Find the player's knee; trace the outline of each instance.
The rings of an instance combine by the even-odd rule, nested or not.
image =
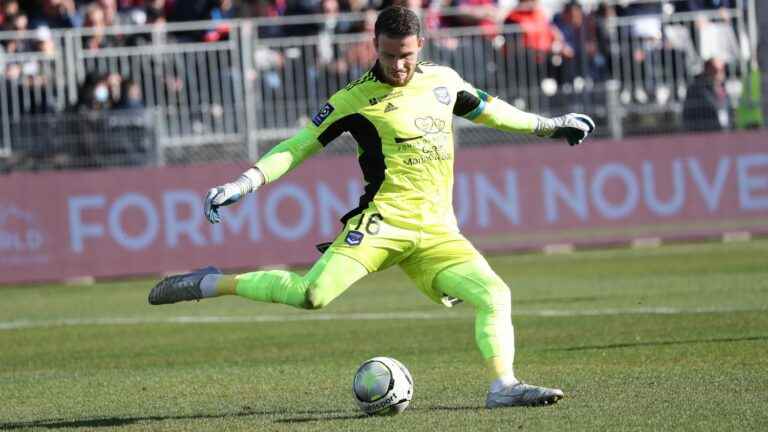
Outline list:
[[[484,307],[493,312],[500,313],[511,313],[511,293],[506,284],[501,281],[490,283],[487,286],[488,293]]]

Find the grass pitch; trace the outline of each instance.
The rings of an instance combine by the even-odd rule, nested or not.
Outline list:
[[[522,255],[490,258],[491,263],[512,288],[517,342],[517,373],[529,383],[563,387],[567,397],[554,407],[487,410],[482,408],[488,381],[473,340],[472,311],[466,304],[447,310],[424,299],[398,269],[365,278],[323,311],[303,311],[231,298],[159,307],[147,306],[146,295],[154,281],[132,281],[81,286],[2,287],[0,295],[0,430],[126,430],[263,431],[278,430],[347,431],[625,430],[767,430],[768,421],[768,240],[745,243],[677,245],[648,250],[606,250],[554,256]],[[407,364],[415,379],[415,396],[410,408],[399,417],[367,419],[358,412],[351,397],[351,377],[360,362],[376,355],[390,355]]]

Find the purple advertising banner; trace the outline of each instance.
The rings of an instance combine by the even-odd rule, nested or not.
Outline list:
[[[237,176],[248,164],[213,164],[196,166],[68,172],[16,173],[0,177],[0,283],[62,280],[85,276],[104,277],[167,273],[212,264],[233,270],[281,264],[304,265],[319,258],[313,244],[332,240],[341,227],[338,218],[356,205],[363,186],[356,159],[352,156],[315,157],[279,181],[265,187],[237,205],[224,209],[223,223],[210,226],[202,215],[202,196],[207,189]],[[454,206],[463,231],[482,250],[509,250],[538,248],[554,244],[588,244],[625,242],[640,238],[697,238],[732,232],[768,233],[768,133],[761,131],[724,134],[680,135],[617,141],[594,140],[576,148],[558,144],[501,146],[457,151]]]

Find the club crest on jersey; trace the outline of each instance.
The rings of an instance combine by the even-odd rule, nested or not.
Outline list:
[[[433,92],[438,102],[448,105],[450,104],[451,100],[450,94],[447,87],[441,86],[433,89]]]
[[[330,116],[330,114],[334,111],[334,107],[330,103],[326,103],[322,108],[312,119],[313,124],[316,126],[320,126],[325,119]]]
[[[346,243],[351,246],[355,246],[359,245],[362,241],[364,234],[359,231],[354,230],[350,230],[352,231],[349,231],[345,239]]]

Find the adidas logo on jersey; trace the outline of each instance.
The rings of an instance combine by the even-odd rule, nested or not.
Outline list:
[[[387,103],[387,104],[384,110],[385,113],[393,111],[397,109],[398,108],[391,103]]]

